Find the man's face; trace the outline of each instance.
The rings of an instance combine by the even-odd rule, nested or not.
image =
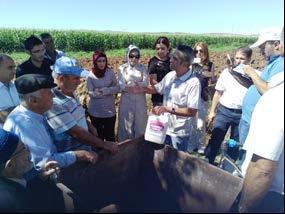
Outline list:
[[[235,56],[235,65],[243,64],[248,65],[250,64],[250,60],[252,59],[248,58],[247,57],[247,56],[240,51],[238,51]]]
[[[42,40],[45,45],[45,47],[47,51],[51,51],[51,52],[55,50],[55,48],[54,43],[52,38],[44,38],[46,39],[42,39]]]
[[[15,65],[14,61],[9,58],[5,58],[1,64],[0,65],[0,80],[4,82],[2,83],[8,83],[14,78],[15,72]]]
[[[40,97],[35,98],[37,99],[37,107],[40,111],[44,113],[45,112],[52,108],[53,102],[53,98],[52,93],[50,88],[43,88],[45,89],[40,89]]]
[[[80,77],[75,76],[71,75],[64,75],[62,79],[62,83],[60,87],[63,91],[65,91],[69,93],[73,93],[77,88],[80,83]]]
[[[19,142],[15,151],[11,157],[10,160],[13,168],[10,170],[13,171],[13,174],[20,175],[22,175],[27,172],[33,168],[33,164],[30,159],[30,153],[24,145],[23,143]]]
[[[260,50],[262,55],[267,59],[271,56],[274,55],[275,51],[275,47],[276,47],[274,43],[275,42],[269,41],[266,42],[259,46]]]
[[[171,55],[170,62],[170,68],[173,70],[177,70],[181,65],[181,63],[179,59],[178,58],[177,52],[176,51]]]
[[[41,62],[44,60],[45,48],[43,44],[39,44],[41,45],[37,45],[32,48],[29,52],[31,56],[31,57],[34,61]]]

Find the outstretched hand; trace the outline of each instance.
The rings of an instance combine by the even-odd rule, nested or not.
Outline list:
[[[166,106],[156,106],[152,109],[152,113],[158,115],[159,115],[165,112],[168,112],[168,110]]]
[[[59,165],[57,161],[49,161],[45,163],[41,170],[42,170],[41,173],[42,177],[45,178],[49,177],[50,176],[55,173],[58,174],[60,170],[59,167]]]

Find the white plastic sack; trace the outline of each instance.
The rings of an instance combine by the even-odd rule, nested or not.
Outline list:
[[[168,126],[168,118],[169,120],[168,114],[164,114],[158,115],[151,114],[148,116],[148,120],[145,133],[145,140],[156,143],[161,144],[163,144],[165,140],[167,130]]]

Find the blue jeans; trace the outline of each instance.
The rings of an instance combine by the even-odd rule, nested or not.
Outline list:
[[[249,132],[249,130],[250,124],[244,120],[242,119],[241,118],[239,125],[239,142],[243,145]]]
[[[176,149],[178,149],[178,150],[186,152],[187,150],[188,145],[189,141],[189,136],[180,137],[178,136],[175,137],[167,135],[166,136],[164,143],[167,145],[169,145]]]
[[[220,147],[229,128],[231,127],[231,133],[230,138],[235,140],[236,141],[240,140],[239,139],[239,132],[238,128],[241,116],[241,110],[235,109],[230,109],[220,104],[218,108],[216,116],[214,120],[212,133],[211,134],[211,138],[205,150],[205,154],[208,159],[209,159],[209,163],[214,164],[215,159],[220,149]],[[234,160],[236,160],[238,156],[238,147],[236,147],[228,151],[229,156]]]
[[[242,145],[244,144],[246,139],[249,132],[249,130],[250,124],[244,120],[242,119],[241,118],[239,125],[239,141]],[[239,152],[239,156],[238,159],[236,163],[239,168],[240,168],[245,159],[246,154],[246,150],[244,150],[241,148]]]

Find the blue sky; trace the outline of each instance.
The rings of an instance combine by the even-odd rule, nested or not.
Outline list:
[[[175,32],[198,33],[227,33],[256,34],[265,28],[273,26],[284,26],[284,0],[273,0],[269,1],[261,0],[240,0],[236,1],[228,0],[136,0],[32,0],[0,0],[0,27],[25,28],[58,29],[81,29],[105,31],[103,30],[137,32]]]

